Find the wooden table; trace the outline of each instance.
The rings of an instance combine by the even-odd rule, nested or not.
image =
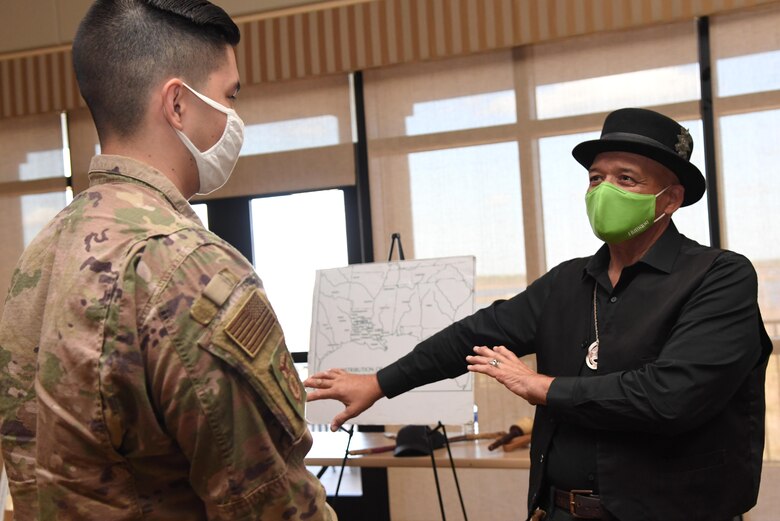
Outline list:
[[[501,449],[488,451],[489,440],[455,442],[450,445],[456,468],[515,469],[526,469],[530,467],[530,459],[528,447],[510,452],[505,452]],[[310,466],[341,466],[348,438],[348,433],[313,432],[314,445],[304,461]],[[431,467],[431,456],[394,457],[393,451],[383,453],[348,457],[346,465],[357,467]],[[396,444],[395,440],[387,437],[382,433],[366,433],[358,432],[353,435],[349,450],[371,448]],[[434,451],[437,466],[450,466],[446,447]]]
[[[390,521],[387,471],[388,467],[405,467],[432,468],[430,455],[410,457],[394,457],[392,451],[382,453],[356,456],[349,456],[346,461],[346,466],[361,467],[361,478],[363,495],[359,497],[329,497],[328,500],[338,513],[341,521],[363,520],[368,519],[375,521]],[[528,469],[530,465],[529,449],[525,448],[505,453],[501,448],[490,452],[487,448],[491,440],[453,442],[450,446],[456,469]],[[305,460],[306,465],[313,466],[341,468],[348,437],[348,433],[313,432],[314,445]],[[350,450],[370,448],[396,444],[395,440],[387,437],[383,433],[363,432],[355,432],[350,445]],[[446,447],[434,450],[434,456],[439,473],[450,473],[450,464]]]

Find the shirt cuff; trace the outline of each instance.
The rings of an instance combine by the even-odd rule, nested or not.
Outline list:
[[[381,369],[377,373],[377,377],[379,385],[385,397],[392,398],[401,394],[413,388],[406,383],[406,378],[396,362]]]
[[[563,409],[574,405],[574,397],[576,396],[578,377],[555,377],[548,390],[546,399],[547,401],[546,406],[552,411]]]

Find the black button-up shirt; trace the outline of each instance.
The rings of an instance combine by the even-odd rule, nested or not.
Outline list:
[[[608,497],[624,485],[604,482],[601,445],[606,431],[612,444],[615,431],[628,433],[621,442],[650,434],[674,435],[699,428],[723,411],[754,369],[767,358],[772,346],[759,320],[756,274],[748,260],[736,253],[704,247],[680,235],[672,223],[640,261],[624,269],[615,288],[608,279],[609,250],[606,245],[590,258],[569,261],[557,266],[512,299],[498,301],[421,342],[411,353],[378,372],[379,384],[388,398],[436,380],[458,376],[466,371],[465,359],[475,345],[505,345],[520,356],[536,352],[540,371],[555,377],[548,393],[544,416],[557,424],[549,433],[540,457],[532,465],[545,465],[546,482],[563,488],[601,489]],[[595,338],[593,310],[594,285],[596,289],[599,336],[599,369],[592,372],[584,363],[586,349]],[[617,514],[623,506],[615,503]]]

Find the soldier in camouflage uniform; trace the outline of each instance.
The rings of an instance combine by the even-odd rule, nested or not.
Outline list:
[[[90,95],[82,61],[88,59],[86,31],[101,34],[95,20],[107,21],[112,32],[131,19],[150,29],[160,24],[172,32],[190,23],[189,31],[199,31],[217,18],[228,30],[212,27],[205,31],[223,47],[216,71],[208,67],[204,78],[193,72],[187,83],[231,97],[223,80],[238,82],[233,50],[239,31],[224,12],[205,1],[99,0],[85,18],[73,47],[79,81],[96,122],[104,151],[121,150],[128,154],[95,156],[90,167],[90,188],[76,197],[37,237],[23,255],[14,274],[0,324],[0,403],[2,448],[14,500],[16,521],[43,520],[335,520],[319,481],[306,470],[303,459],[313,443],[303,417],[305,393],[284,342],[282,332],[253,267],[236,250],[203,227],[186,199],[206,183],[205,168],[172,129],[166,137],[163,122],[188,134],[196,134],[190,123],[212,110],[178,80],[165,77],[141,97],[147,114],[125,139],[135,139],[133,147],[122,147],[106,110]],[[149,43],[156,53],[171,33],[157,32]],[[222,146],[219,131],[210,142],[201,136],[199,149]],[[160,84],[177,95],[157,98]],[[196,49],[203,63],[208,63],[208,50]],[[139,158],[146,145],[151,153]]]

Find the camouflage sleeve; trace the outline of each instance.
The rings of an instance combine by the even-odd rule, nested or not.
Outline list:
[[[37,508],[37,490],[35,476],[36,445],[35,440],[37,407],[34,388],[39,337],[40,330],[34,327],[41,317],[44,297],[38,284],[49,275],[40,266],[29,269],[17,269],[14,273],[0,323],[0,407],[2,451],[10,489],[16,503],[16,519],[34,519]],[[42,288],[47,282],[43,280]]]
[[[248,520],[253,519],[330,520],[323,488],[305,468],[303,460],[312,443],[303,415],[305,393],[284,342],[282,332],[260,282],[247,262],[234,251],[219,244],[207,244],[197,248],[181,262],[153,296],[144,317],[142,343],[156,347],[147,355],[148,377],[152,398],[167,431],[175,440],[190,463],[190,480],[192,487],[205,504],[210,519]]]

